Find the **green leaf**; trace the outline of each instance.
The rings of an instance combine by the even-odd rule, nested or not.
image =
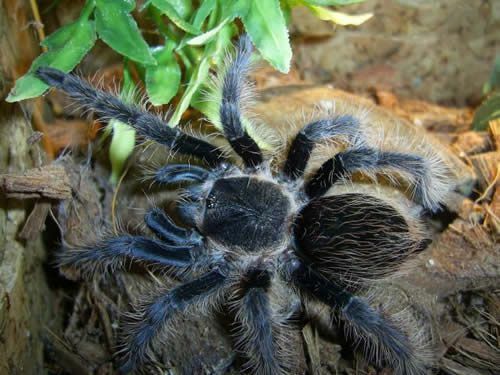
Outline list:
[[[81,19],[59,29],[45,40],[44,45],[48,47],[48,51],[42,54],[34,60],[27,74],[17,80],[15,86],[8,95],[6,101],[13,102],[36,97],[42,94],[50,87],[34,76],[34,71],[41,66],[50,66],[61,70],[67,72],[71,71],[83,58],[95,44],[96,38],[94,22],[85,19]]]
[[[182,18],[186,20],[189,18],[193,11],[193,7],[192,2],[191,0],[167,0],[170,4],[177,12]]]
[[[126,163],[132,153],[135,146],[135,130],[128,125],[117,120],[111,120],[104,131],[108,132],[112,129],[112,138],[109,150],[109,156],[112,170],[110,178],[110,182],[115,186],[118,182]],[[128,103],[132,103],[136,100],[135,95],[136,89],[129,70],[125,64],[123,74],[123,84],[120,95],[121,99]]]
[[[133,1],[119,0],[96,0],[97,7],[95,11],[96,26],[98,34],[103,41],[120,54],[144,65],[154,65],[157,63],[150,52],[147,44],[143,38],[135,21],[129,12],[135,8],[135,4]]]
[[[152,4],[170,19],[176,26],[185,31],[191,34],[196,35],[200,33],[200,30],[185,20],[171,4],[169,0],[153,0]]]
[[[222,8],[222,12],[221,19],[225,19],[228,18],[232,20],[237,17],[242,18],[246,16],[250,8],[251,1],[245,0],[236,0],[229,3],[223,1]]]
[[[211,41],[224,26],[229,22],[229,18],[227,18],[218,25],[212,29],[204,33],[194,37],[190,39],[186,42],[188,45],[192,45],[196,46],[203,45]]]
[[[289,1],[283,0],[281,2],[281,7],[285,20],[287,27],[292,21],[292,5]]]
[[[352,25],[359,25],[365,22],[369,19],[373,17],[373,13],[366,13],[355,15],[351,15],[341,12],[331,10],[320,6],[316,6],[308,5],[308,7],[316,16],[322,20],[329,21],[343,26]]]
[[[303,0],[304,3],[307,3],[312,5],[327,6],[342,6],[354,4],[359,3],[366,1],[367,0]]]
[[[193,19],[192,24],[195,28],[200,29],[203,23],[208,16],[214,9],[216,4],[216,0],[203,0],[200,6],[196,12]]]
[[[108,126],[112,128],[112,138],[109,150],[109,155],[111,163],[111,168],[112,170],[110,178],[110,182],[114,185],[118,182],[126,162],[134,150],[135,144],[135,131],[130,126],[114,119],[109,122]]]
[[[483,94],[487,94],[493,91],[498,90],[500,89],[500,54],[497,54],[493,68],[488,81],[484,86],[483,89]]]
[[[147,67],[145,77],[146,88],[150,102],[154,105],[160,105],[167,104],[176,94],[179,88],[181,77],[181,70],[173,54],[174,42],[169,41],[165,47],[156,50],[152,53],[157,62],[157,66],[153,67]]]
[[[477,131],[482,131],[486,130],[490,121],[495,119],[500,118],[500,91],[496,91],[485,100],[483,102],[476,111],[474,116],[473,123],[473,129]]]
[[[216,39],[211,41],[205,48],[205,54],[210,57],[211,65],[220,66],[223,62],[225,55],[226,51],[231,47],[232,43],[232,38],[238,34],[238,29],[234,23],[227,23],[219,32]]]
[[[218,105],[221,100],[221,92],[213,85],[209,82],[205,81],[198,88],[194,95],[193,95],[190,103],[192,107],[204,114],[211,122],[216,127],[222,131],[222,125],[220,124],[219,109]],[[238,33],[237,27],[233,24],[227,24],[222,29],[215,40],[209,43],[205,50],[205,55],[210,57],[210,64],[217,66],[221,65],[224,58],[225,53],[232,44],[232,37]]]
[[[254,44],[264,58],[272,64],[275,68],[284,73],[289,71],[292,53],[285,21],[284,17],[279,5],[279,0],[252,0],[249,5],[248,12],[242,16],[243,24]]]
[[[209,58],[206,54],[201,60],[195,70],[194,70],[186,90],[183,95],[171,119],[168,125],[175,126],[180,122],[182,115],[188,108],[194,95],[202,84],[207,81],[210,65]]]

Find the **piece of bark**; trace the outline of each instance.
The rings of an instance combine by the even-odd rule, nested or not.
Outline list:
[[[444,357],[441,361],[441,368],[446,374],[455,375],[483,375],[482,373],[475,370],[468,366],[467,367],[460,364],[459,363],[449,359],[445,358]]]
[[[452,147],[456,150],[457,154],[463,157],[480,153],[485,152],[490,150],[491,146],[490,138],[487,132],[468,131],[459,134],[456,139],[452,145]]]
[[[493,197],[491,201],[485,208],[486,214],[485,219],[485,223],[490,229],[494,235],[498,236],[500,233],[500,180],[497,180],[495,191]]]
[[[472,280],[476,279],[500,277],[500,248],[491,237],[484,227],[479,225],[473,225],[460,219],[456,219],[450,226],[439,238],[425,254],[426,260],[427,270],[433,274],[454,279],[467,279]]]
[[[34,206],[25,223],[20,233],[19,234],[19,238],[26,240],[33,240],[44,230],[45,226],[45,221],[50,210],[51,203],[46,201],[37,201]]]
[[[486,344],[477,340],[466,337],[461,337],[455,345],[455,346],[461,350],[469,353],[474,356],[479,358],[492,364],[500,366],[500,352],[494,350]]]
[[[61,200],[71,198],[71,186],[66,171],[62,165],[50,164],[39,168],[30,169],[21,174],[12,174],[0,175],[0,189],[3,190],[7,197],[20,199],[39,198],[44,198]]]
[[[495,150],[500,151],[500,119],[496,119],[489,122],[489,130],[490,136],[495,147]]]
[[[391,92],[382,90],[375,90],[374,94],[377,104],[392,111],[399,116],[407,120],[417,126],[424,127],[425,129],[440,133],[465,131],[469,129],[472,122],[473,114],[473,110],[469,108],[457,108],[441,106],[420,100],[401,100]]]
[[[500,152],[493,151],[482,154],[476,155],[470,157],[470,161],[478,178],[479,187],[482,189],[481,193],[489,187],[494,181],[497,176],[498,171],[500,164]]]

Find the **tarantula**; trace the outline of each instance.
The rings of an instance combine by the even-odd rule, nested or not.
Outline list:
[[[144,216],[145,224],[156,237],[125,235],[104,238],[92,245],[63,250],[59,259],[59,264],[83,270],[104,271],[125,266],[130,260],[179,272],[186,282],[136,306],[124,327],[122,373],[138,370],[149,358],[163,331],[172,332],[177,318],[190,311],[212,309],[223,303],[232,310],[239,326],[235,335],[236,349],[248,358],[248,369],[257,374],[293,373],[287,361],[287,333],[293,326],[289,320],[298,307],[320,304],[334,322],[341,322],[356,345],[362,348],[368,360],[394,368],[397,373],[418,374],[426,372],[427,364],[422,360],[418,341],[392,316],[358,293],[373,281],[393,274],[412,254],[426,247],[427,239],[422,235],[420,213],[409,210],[373,192],[356,190],[349,180],[354,173],[363,172],[372,175],[383,172],[403,177],[411,191],[412,204],[428,210],[437,210],[446,192],[444,177],[435,171],[440,161],[416,154],[378,150],[364,141],[358,118],[351,115],[333,115],[306,124],[290,143],[284,163],[275,168],[250,133],[244,119],[242,101],[248,87],[248,72],[252,51],[250,38],[243,36],[220,81],[219,117],[224,136],[236,155],[231,158],[219,148],[206,141],[169,126],[160,117],[132,104],[126,104],[114,96],[95,88],[79,78],[48,67],[39,68],[35,74],[44,82],[65,92],[80,105],[103,120],[116,119],[131,126],[140,136],[166,146],[175,152],[199,158],[206,166],[186,164],[168,164],[155,172],[154,180],[162,184],[184,184],[183,197],[176,206],[182,224],[177,224],[163,209],[153,208]],[[345,148],[325,162],[308,178],[305,173],[314,148],[332,139],[343,143]],[[344,186],[339,193],[329,193],[331,187]]]

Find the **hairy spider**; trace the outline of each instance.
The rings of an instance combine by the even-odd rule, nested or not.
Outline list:
[[[272,163],[252,137],[241,104],[248,89],[247,74],[252,51],[249,37],[242,37],[220,80],[219,116],[223,134],[239,158],[231,158],[214,145],[169,126],[158,116],[97,89],[77,77],[46,66],[37,70],[38,77],[48,84],[64,91],[80,105],[105,120],[117,119],[131,126],[143,137],[166,146],[174,151],[199,158],[208,168],[187,164],[170,164],[157,170],[153,179],[162,184],[185,184],[183,199],[176,203],[183,225],[178,225],[163,209],[155,208],[147,212],[143,220],[156,237],[124,235],[104,238],[92,245],[63,250],[59,259],[61,266],[71,266],[84,271],[104,271],[124,266],[131,260],[179,271],[188,281],[170,290],[158,292],[155,297],[136,305],[124,328],[122,373],[127,373],[140,368],[150,357],[162,332],[172,333],[178,317],[190,312],[211,309],[223,304],[232,310],[239,327],[235,332],[236,349],[248,359],[248,369],[257,374],[293,373],[286,354],[293,350],[285,338],[292,326],[289,320],[299,305],[306,314],[310,305],[321,306],[333,322],[341,323],[368,360],[394,368],[400,374],[425,374],[428,365],[422,357],[421,340],[406,328],[400,317],[390,314],[359,293],[374,281],[392,274],[414,253],[424,248],[427,242],[422,230],[419,207],[432,211],[438,208],[448,189],[440,157],[380,150],[365,142],[359,119],[349,114],[333,114],[305,125],[290,142],[284,163]],[[403,179],[411,193],[403,205],[372,189],[362,189],[349,181],[354,172],[373,176],[382,173]],[[343,149],[325,162],[308,178],[306,172],[314,148],[331,140],[343,143]],[[389,177],[388,184],[397,182]]]

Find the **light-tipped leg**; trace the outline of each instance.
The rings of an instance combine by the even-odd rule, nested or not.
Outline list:
[[[444,193],[443,189],[446,184],[442,176],[434,175],[430,165],[426,162],[422,156],[395,152],[387,152],[365,147],[354,149],[350,149],[336,155],[324,163],[305,186],[306,194],[312,198],[324,195],[340,178],[348,177],[355,172],[363,172],[371,174],[385,172],[401,173],[408,177],[410,185],[413,189],[413,197],[417,203],[432,211],[439,209],[440,205],[439,200]]]
[[[125,322],[124,332],[125,334],[122,352],[122,363],[119,373],[126,374],[134,370],[151,357],[151,351],[156,341],[161,341],[161,332],[170,333],[175,330],[176,317],[190,307],[197,308],[203,310],[202,306],[217,304],[220,299],[221,292],[224,288],[226,278],[219,270],[214,270],[194,280],[181,285],[167,292],[156,296],[149,301],[138,306],[135,312],[129,315],[128,321]]]
[[[387,365],[395,369],[397,374],[424,374],[426,370],[421,362],[409,337],[381,312],[370,306],[367,301],[362,298],[354,296],[334,282],[325,278],[298,258],[292,257],[284,267],[284,278],[306,298],[318,301],[330,307],[332,316],[338,315],[347,327],[348,336],[353,339],[356,346],[363,351],[368,360],[379,365]]]
[[[167,146],[173,151],[177,151],[183,154],[196,156],[212,166],[218,165],[225,160],[223,154],[214,146],[209,143],[186,134],[177,128],[171,127],[158,116],[143,110],[136,105],[125,103],[113,95],[93,87],[89,83],[74,75],[67,74],[57,69],[49,67],[39,67],[36,72],[37,77],[49,85],[63,91],[84,109],[92,111],[100,119],[106,121],[115,119],[129,125],[145,138]]]
[[[250,38],[245,35],[240,38],[237,48],[236,55],[229,65],[223,78],[222,85],[222,94],[219,112],[224,133],[234,151],[241,157],[247,167],[255,167],[262,163],[263,159],[262,153],[256,142],[249,135],[244,128],[243,123],[243,117],[241,111],[241,101],[244,94],[252,49]]]
[[[271,280],[268,272],[260,270],[252,270],[243,277],[244,280],[241,291],[242,297],[235,303],[236,309],[236,323],[238,328],[235,333],[236,345],[237,349],[248,361],[245,366],[245,369],[249,370],[254,374],[271,375],[285,374],[284,369],[284,362],[280,352],[279,343],[277,342],[278,328],[270,304],[268,290]]]
[[[321,142],[329,139],[344,138],[349,141],[352,141],[359,136],[359,121],[352,116],[348,115],[341,115],[315,121],[305,126],[295,137],[290,147],[283,171],[285,175],[291,179],[296,179],[302,177],[314,147],[316,145]]]
[[[117,268],[123,268],[128,262],[133,261],[141,262],[151,265],[159,265],[182,268],[188,267],[192,262],[192,251],[197,247],[193,245],[179,246],[173,246],[160,241],[141,236],[123,235],[125,236],[113,237],[102,240],[89,246],[73,248],[65,248],[58,256],[58,264],[60,267],[71,266],[83,271],[83,274],[87,274],[91,275],[97,272],[108,272]]]

